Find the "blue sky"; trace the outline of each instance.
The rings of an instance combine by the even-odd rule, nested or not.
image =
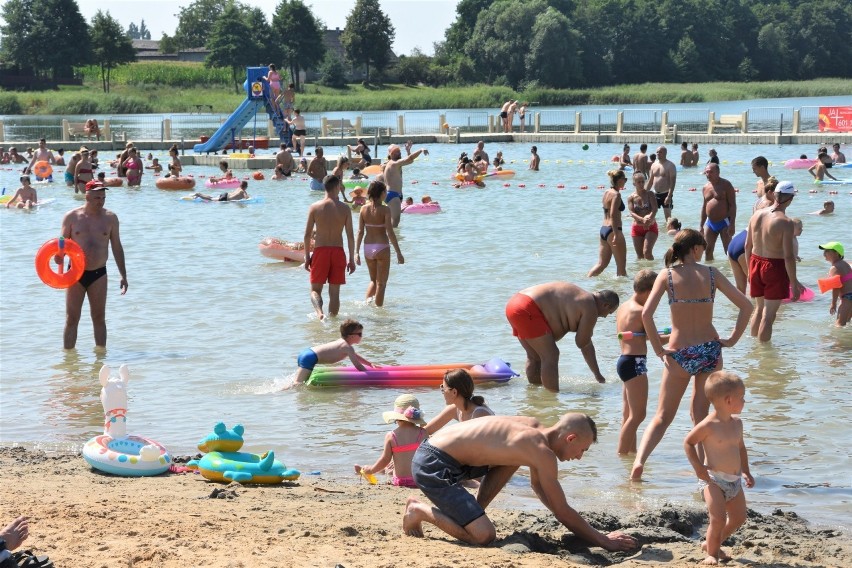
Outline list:
[[[379,0],[383,11],[391,20],[397,32],[393,51],[398,54],[408,54],[417,46],[426,54],[433,54],[433,43],[443,39],[445,30],[455,19],[455,10],[458,0]],[[190,5],[193,0],[78,0],[81,14],[89,22],[98,10],[109,13],[126,28],[132,22],[138,26],[143,18],[154,39],[159,39],[164,32],[173,36],[178,22],[177,15],[180,8]],[[305,4],[311,7],[316,17],[323,21],[328,28],[344,27],[346,18],[354,5],[354,0],[305,0]],[[279,0],[242,0],[248,4],[262,8],[269,20]]]

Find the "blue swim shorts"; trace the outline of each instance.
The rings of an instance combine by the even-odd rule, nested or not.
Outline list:
[[[312,178],[310,181],[310,189],[316,191],[324,191],[325,189],[324,185],[320,182],[315,179]]]
[[[297,363],[299,367],[309,370],[313,370],[318,362],[318,357],[314,351],[310,348],[306,348],[298,355],[297,359]]]
[[[397,192],[392,190],[388,190],[387,193],[385,201],[386,203],[390,203],[393,199],[399,198],[401,201],[403,197],[402,193]]]
[[[463,527],[486,514],[474,496],[461,485],[462,481],[486,476],[489,466],[463,466],[447,453],[431,445],[428,440],[424,440],[418,447],[412,460],[412,476],[416,484],[438,509]]]

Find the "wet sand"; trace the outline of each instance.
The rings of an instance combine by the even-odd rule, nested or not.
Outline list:
[[[403,503],[413,490],[384,485],[370,486],[352,479],[332,479],[304,474],[298,481],[275,486],[246,486],[211,483],[196,474],[168,474],[151,478],[121,478],[94,472],[80,455],[56,454],[6,447],[0,449],[0,466],[3,472],[4,525],[21,514],[30,518],[30,536],[22,548],[49,555],[57,567],[239,567],[284,566],[307,567],[474,567],[493,566],[541,568],[595,565],[693,567],[704,558],[699,549],[707,518],[704,509],[663,506],[658,510],[641,513],[618,511],[580,511],[595,528],[604,531],[621,530],[637,538],[642,548],[629,553],[610,553],[598,548],[587,548],[545,510],[515,511],[502,509],[499,495],[488,511],[497,526],[497,543],[482,549],[461,544],[428,524],[424,540],[401,534]],[[837,567],[852,566],[852,545],[848,536],[836,530],[811,527],[793,512],[777,510],[760,513],[750,510],[748,521],[724,546],[733,559],[727,566],[816,566]]]

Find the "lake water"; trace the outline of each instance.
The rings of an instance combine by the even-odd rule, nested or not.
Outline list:
[[[283,388],[295,371],[295,356],[303,348],[336,338],[339,320],[321,323],[312,315],[305,270],[261,257],[256,246],[265,235],[301,240],[307,206],[318,197],[303,180],[250,182],[250,192],[265,199],[253,205],[180,202],[180,192],[158,191],[147,173],[141,189],[110,189],[106,206],[119,214],[130,288],[120,297],[115,263],[109,260],[108,350],[96,353],[85,306],[76,351],[63,351],[64,293],[44,286],[34,272],[33,257],[40,244],[58,235],[63,213],[82,203],[61,183],[38,186],[40,196],[57,200],[34,213],[0,210],[0,278],[6,298],[0,316],[1,441],[52,450],[77,450],[102,427],[97,374],[102,364],[130,364],[128,431],[160,441],[175,454],[190,453],[217,421],[245,424],[248,451],[272,449],[289,466],[355,482],[352,463],[369,463],[379,455],[384,433],[390,428],[380,418],[401,391],[381,388]],[[595,280],[584,276],[597,259],[601,196],[611,158],[621,147],[539,144],[542,172],[527,171],[528,145],[488,144],[492,156],[499,148],[518,175],[507,184],[490,183],[486,189],[453,190],[448,180],[458,154],[474,148],[432,144],[430,156],[405,169],[405,191],[416,199],[427,192],[445,208],[438,216],[405,216],[398,233],[406,264],[393,264],[385,308],[364,304],[367,266],[359,267],[343,289],[341,316],[358,318],[366,327],[360,353],[384,365],[486,360],[498,355],[522,371],[525,358],[504,317],[505,302],[520,288],[552,280],[567,280],[590,290],[613,288],[626,300],[633,281],[614,277],[614,264]],[[770,345],[761,345],[747,336],[725,354],[725,367],[743,375],[749,392],[743,417],[756,488],[746,491],[750,506],[765,512],[781,506],[820,524],[848,527],[851,507],[850,442],[852,334],[832,326],[828,296],[818,295],[814,301],[783,307]],[[560,394],[529,386],[524,378],[477,389],[497,413],[532,415],[549,424],[566,411],[586,411],[597,421],[601,438],[582,461],[562,465],[562,481],[571,503],[581,509],[605,505],[637,510],[667,501],[697,503],[696,480],[680,445],[690,426],[687,403],[648,463],[646,484],[626,483],[631,461],[614,454],[621,413],[621,383],[614,370],[619,349],[613,317],[596,327],[595,344],[607,384],[596,384],[570,336],[561,342]],[[809,146],[730,146],[719,147],[723,175],[740,188],[737,228],[745,227],[754,197],[750,158],[762,154],[772,161],[771,173],[795,182],[801,190],[789,213],[804,218],[799,278],[811,288],[829,269],[816,245],[836,239],[852,248],[849,214],[852,186],[836,186],[837,214],[827,217],[810,216],[828,196],[825,189],[814,195],[808,172],[781,169],[784,160],[817,150]],[[674,212],[688,227],[698,225],[703,175],[696,169],[679,173]],[[522,471],[496,506],[538,506]],[[440,410],[443,398],[437,388],[414,388],[428,419]],[[724,334],[733,327],[733,306],[722,297],[715,307],[716,327]],[[662,365],[651,360],[649,415],[655,407]],[[8,168],[0,171],[0,185],[13,192],[19,173]],[[627,271],[663,266],[661,261],[638,263],[630,250]],[[660,259],[672,238],[663,235],[654,252]],[[717,249],[717,267],[730,276],[729,266]],[[193,166],[188,173],[210,175],[212,169]],[[658,324],[668,324],[666,308],[660,306]]]

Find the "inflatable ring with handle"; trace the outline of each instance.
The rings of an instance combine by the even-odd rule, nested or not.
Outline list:
[[[49,162],[43,160],[35,162],[32,168],[32,172],[40,179],[46,179],[53,174],[53,170]]]
[[[84,253],[81,247],[73,240],[61,237],[47,241],[38,251],[35,258],[35,266],[37,274],[44,283],[54,288],[61,289],[69,288],[79,280],[85,269],[86,262]],[[71,263],[68,271],[64,271],[64,261],[59,265],[59,269],[56,273],[51,266],[56,255],[69,256]]]

